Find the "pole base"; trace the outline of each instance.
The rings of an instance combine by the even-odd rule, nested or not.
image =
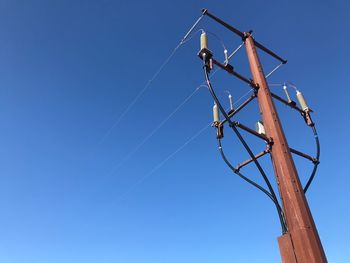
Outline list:
[[[296,257],[294,253],[294,249],[291,238],[289,233],[288,232],[283,235],[279,237],[278,238],[278,242],[281,256],[282,262],[283,263],[297,263],[297,261]]]

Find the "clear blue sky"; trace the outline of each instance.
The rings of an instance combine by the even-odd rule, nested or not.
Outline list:
[[[313,116],[320,136],[322,151],[319,172],[307,195],[329,262],[349,262],[350,233],[348,152],[349,142],[349,65],[349,4],[345,1],[158,1],[19,1],[1,0],[0,6],[0,263],[96,263],[146,263],[279,262],[280,257],[276,238],[280,235],[280,227],[274,207],[267,198],[231,173],[220,158],[217,150],[214,130],[209,127],[171,158],[167,158],[213,119],[210,112],[213,103],[206,89],[201,89],[139,148],[140,143],[204,80],[200,63],[196,55],[199,48],[198,35],[183,45],[122,121],[111,129],[127,106],[144,87],[200,14],[201,7],[205,7],[242,30],[254,29],[254,37],[288,60],[288,64],[275,73],[269,81],[276,84],[290,79],[302,91],[314,112]],[[278,105],[291,146],[311,154],[315,151],[312,134],[298,114]],[[246,85],[220,71],[212,79],[221,99],[226,99],[225,90],[229,90],[237,101],[248,89]],[[203,19],[199,27],[216,33],[231,51],[241,43],[239,39],[208,19]],[[232,133],[226,130],[224,144],[233,165],[248,158]],[[236,119],[251,127],[260,118],[256,101]],[[237,70],[250,77],[244,49],[231,60]],[[310,163],[295,157],[303,184],[312,168]],[[210,37],[210,45],[217,57],[222,58],[222,48],[216,38]],[[276,65],[276,61],[262,54],[266,73]],[[255,151],[261,151],[265,145],[245,134]],[[244,170],[250,177],[261,181],[253,166]],[[269,158],[265,156],[263,163],[272,181],[274,177],[269,164]],[[282,94],[282,89],[274,87],[276,93]]]

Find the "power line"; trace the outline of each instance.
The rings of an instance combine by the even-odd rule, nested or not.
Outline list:
[[[149,139],[153,137],[153,136],[168,120],[186,104],[195,94],[200,88],[204,86],[206,87],[208,86],[204,85],[205,81],[203,81],[200,85],[179,104],[167,117],[161,121],[159,125],[157,125],[155,129],[150,132],[140,143],[121,160],[117,165],[112,168],[108,175],[110,175],[117,171],[120,167],[134,155]],[[240,50],[244,43],[244,42],[238,46],[228,57],[228,59],[232,58],[232,56]],[[211,78],[212,77],[217,73],[219,69],[215,69],[211,74]],[[236,102],[237,104],[240,100],[240,99]],[[190,35],[189,40],[191,37]],[[248,93],[250,92],[249,90]]]
[[[152,175],[158,170],[168,161],[187,146],[202,133],[209,127],[210,127],[212,123],[209,123],[198,131],[183,144],[164,159],[155,166],[146,174],[142,177],[135,183],[123,194],[121,196],[118,200],[122,200],[126,196],[139,185],[145,181],[146,179]],[[252,89],[248,91],[239,98],[234,104],[234,106],[236,105],[251,92],[254,90]]]
[[[109,128],[100,141],[99,144],[102,144],[109,136],[114,129],[115,128],[119,125],[122,120],[134,106],[136,103],[142,96],[152,83],[169,63],[174,56],[176,52],[182,45],[186,43],[186,40],[198,24],[203,17],[203,15],[196,20],[196,21],[190,29],[185,35],[180,42],[173,50],[170,54],[165,60],[154,74],[152,77],[140,91],[136,96],[119,116],[117,119],[110,128]]]
[[[175,108],[171,113],[156,126],[156,128],[151,131],[135,148],[125,156],[117,166],[113,168],[110,174],[114,173],[117,170],[127,161],[146,143],[149,139],[153,137],[156,132],[163,127],[166,122],[176,113],[194,96],[203,85],[200,85]]]
[[[149,87],[151,84],[157,77],[164,68],[170,61],[175,54],[178,49],[182,44],[183,43],[178,44],[175,48],[165,61],[163,63],[153,76],[142,89],[130,103],[121,114],[113,124],[110,129],[106,132],[99,143],[100,144],[101,144],[108,138],[111,133],[119,124],[126,115],[132,108],[145,92]]]
[[[187,145],[195,139],[201,134],[209,127],[210,127],[211,123],[209,123],[199,130],[196,134],[191,137],[183,144],[178,148],[170,154],[153,168],[152,170],[143,176],[126,191],[118,200],[121,200],[126,196],[135,188],[142,183],[149,177],[155,173],[158,170],[168,161],[172,158],[179,152],[184,149]]]

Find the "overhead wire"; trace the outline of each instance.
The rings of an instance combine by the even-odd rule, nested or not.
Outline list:
[[[179,152],[184,149],[187,145],[195,139],[209,127],[210,127],[211,123],[209,123],[198,131],[196,134],[191,137],[183,144],[178,148],[170,154],[153,168],[147,173],[143,176],[126,191],[119,199],[120,200],[124,198],[126,196],[136,187],[140,184],[144,182],[146,179],[152,175],[158,170],[168,161],[172,158]]]
[[[283,65],[285,64],[282,62],[276,66],[272,71],[265,76],[265,78],[267,78],[271,75]]]
[[[198,131],[192,136],[184,143],[170,154],[164,159],[151,169],[148,173],[143,176],[135,183],[124,193],[122,195],[119,199],[120,200],[124,198],[126,196],[134,189],[157,171],[168,161],[187,146],[202,133],[209,127],[210,127],[212,123],[209,123]],[[251,89],[240,97],[234,104],[235,105],[236,105],[253,90]]]
[[[234,55],[242,48],[245,42],[242,42],[228,57],[228,59],[231,59],[233,56]]]
[[[156,132],[164,126],[170,119],[176,113],[196,94],[201,87],[207,87],[204,85],[200,85],[190,94],[168,115],[145,137],[144,138],[135,148],[126,155],[116,167],[114,167],[110,173],[111,174],[113,173],[119,168],[135,154],[147,141],[153,137]]]
[[[136,103],[142,96],[152,83],[158,76],[162,71],[168,64],[174,56],[178,49],[185,43],[187,38],[192,32],[204,16],[202,14],[195,22],[190,29],[181,40],[180,42],[173,50],[170,54],[165,60],[154,74],[152,77],[134,98],[122,112],[117,119],[110,128],[109,128],[100,141],[99,144],[102,144],[110,135],[115,128],[120,124],[123,119],[133,107]]]
[[[115,172],[139,150],[149,139],[153,137],[153,136],[168,120],[186,104],[195,94],[202,86],[208,87],[205,85],[205,81],[204,81],[190,94],[167,116],[161,121],[159,125],[157,125],[155,129],[150,132],[134,149],[130,152],[115,166],[114,166],[108,174],[109,175],[113,174]],[[244,43],[244,42],[236,48],[229,56],[230,59],[236,52],[238,52]],[[212,78],[219,70],[219,68],[216,68],[210,75]],[[188,37],[186,41],[187,41],[194,35],[192,35]],[[199,29],[195,34],[204,29]]]
[[[319,163],[320,155],[320,143],[319,139],[315,125],[313,125],[312,128],[315,140],[316,146],[316,159],[314,163],[314,167],[310,176],[304,188],[304,193],[306,193],[314,178],[316,174]]]

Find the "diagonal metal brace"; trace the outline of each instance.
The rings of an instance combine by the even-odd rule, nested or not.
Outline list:
[[[256,92],[254,92],[250,97],[237,108],[235,110],[231,111],[228,113],[228,117],[231,118],[239,112],[246,106],[254,99],[255,99],[257,95],[256,96]],[[220,122],[223,124],[227,122],[227,118]]]
[[[233,66],[229,64],[225,65],[219,62],[214,59],[212,59],[213,64],[218,66],[220,68],[226,71],[230,74],[234,76],[243,81],[255,89],[257,89],[258,88],[256,84],[250,79],[247,78],[240,74],[235,71],[234,70]]]
[[[251,158],[245,161],[240,164],[239,163],[236,167],[237,172],[238,171],[243,167],[254,161],[254,159],[259,159],[261,157],[265,155],[270,152],[270,146],[268,146],[265,150],[261,152],[256,155],[255,156],[253,160],[252,158]]]
[[[315,164],[318,164],[319,162],[320,161],[316,158],[312,157],[311,156],[301,152],[292,148],[290,148],[290,152],[297,155],[302,157],[311,161]]]

